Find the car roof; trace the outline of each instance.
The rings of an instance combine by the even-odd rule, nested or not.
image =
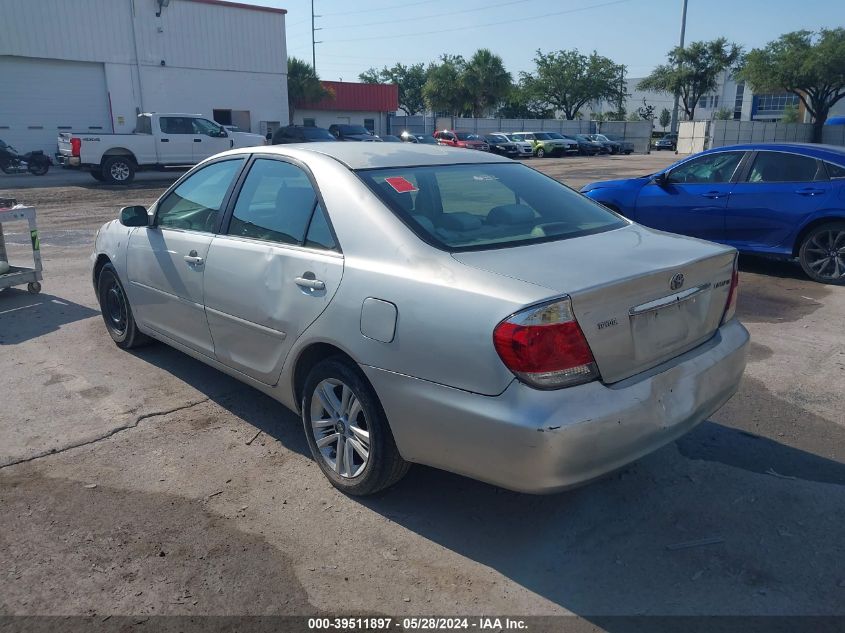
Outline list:
[[[423,144],[373,143],[367,142],[355,143],[319,142],[317,143],[261,146],[227,152],[231,154],[256,153],[290,155],[289,150],[296,149],[299,156],[304,152],[310,152],[331,157],[353,170],[363,169],[454,164],[509,163],[514,162],[496,154],[459,148]]]
[[[741,144],[724,146],[707,150],[703,153],[710,153],[727,150],[744,151],[756,151],[760,150],[794,152],[804,154],[815,158],[828,159],[835,159],[839,161],[845,160],[845,147],[833,145],[805,143],[750,143],[746,144]]]

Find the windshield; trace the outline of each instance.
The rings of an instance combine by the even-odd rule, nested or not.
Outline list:
[[[489,143],[499,143],[506,142],[506,137],[498,135],[488,135],[483,138]]]
[[[626,223],[611,212],[556,181],[528,167],[518,164],[491,164],[422,166],[358,171],[359,176],[390,208],[424,240],[446,250],[454,251],[513,246],[530,243],[571,238],[620,228]]]
[[[315,140],[336,141],[335,137],[325,129],[321,128],[305,127],[301,129],[303,137],[310,140]]]
[[[555,139],[564,139],[564,137],[562,134],[554,132],[549,132],[548,134],[550,138]]]
[[[358,125],[341,125],[337,127],[343,135],[369,135],[371,134],[365,127]]]
[[[590,137],[594,140],[605,142],[609,141],[610,139],[604,135],[600,134],[595,134]]]
[[[465,132],[456,132],[455,134],[459,140],[479,140],[479,136],[476,134]]]
[[[534,138],[540,140],[549,140],[552,138],[550,134],[545,132],[537,132],[539,133],[534,133]]]

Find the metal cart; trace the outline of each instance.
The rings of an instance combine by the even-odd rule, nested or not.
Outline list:
[[[42,270],[42,264],[36,218],[36,208],[17,205],[8,205],[0,203],[0,261],[8,261],[8,257],[3,232],[3,225],[14,221],[27,221],[28,225],[33,253],[34,267],[30,268],[11,266],[8,272],[0,275],[0,290],[13,286],[26,284],[29,292],[36,295],[41,290]]]

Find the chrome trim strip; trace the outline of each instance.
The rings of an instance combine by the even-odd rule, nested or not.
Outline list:
[[[656,311],[671,305],[683,302],[711,288],[712,284],[708,282],[696,287],[690,288],[682,292],[674,294],[664,297],[633,307],[629,309],[629,316],[634,317],[649,312]]]

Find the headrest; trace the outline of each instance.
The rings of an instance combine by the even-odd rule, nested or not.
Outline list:
[[[455,213],[444,213],[437,218],[436,222],[438,227],[458,231],[464,231],[478,229],[483,225],[482,220],[479,216],[464,212],[459,212]]]
[[[525,224],[535,222],[535,214],[533,209],[524,205],[516,204],[508,204],[495,207],[491,209],[487,216],[487,223],[495,225],[504,225]]]

